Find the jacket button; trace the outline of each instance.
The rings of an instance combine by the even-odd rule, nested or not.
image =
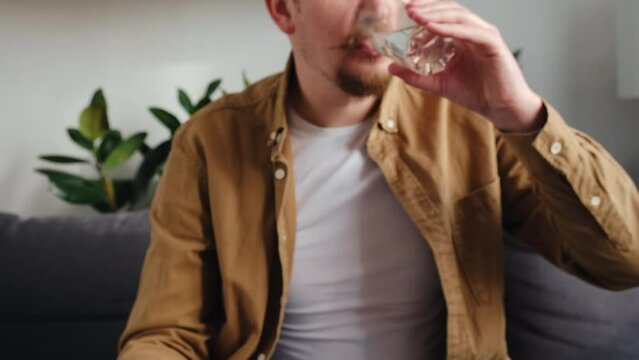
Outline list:
[[[551,154],[556,155],[560,154],[563,149],[563,147],[561,143],[559,142],[555,142],[551,145],[550,150]]]
[[[388,133],[397,133],[398,131],[398,123],[396,120],[392,119],[386,119],[382,121],[380,121],[380,125],[383,130]]]
[[[281,180],[285,178],[286,176],[286,170],[282,168],[278,168],[277,170],[276,168],[274,175],[277,180]]]
[[[387,121],[386,119],[386,126],[390,129],[394,129],[398,126],[397,125],[396,121],[392,119],[388,119]]]
[[[591,199],[591,205],[594,207],[599,207],[601,205],[602,201],[602,199],[598,196],[593,196]]]

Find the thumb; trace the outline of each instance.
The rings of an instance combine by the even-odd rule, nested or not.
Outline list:
[[[437,75],[426,76],[415,72],[397,63],[391,63],[388,68],[389,73],[393,75],[398,77],[408,84],[426,91],[439,94],[440,90],[440,83]]]

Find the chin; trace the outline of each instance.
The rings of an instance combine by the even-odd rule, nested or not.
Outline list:
[[[385,57],[377,56],[379,57],[363,56],[353,58],[341,68],[355,76],[362,77],[384,77],[389,75],[388,68],[392,61]]]
[[[338,70],[336,78],[338,86],[347,93],[356,96],[361,97],[373,95],[378,96],[382,95],[390,82],[391,76],[386,69],[386,66],[383,66],[383,70],[370,69],[354,69],[346,67],[343,67]]]

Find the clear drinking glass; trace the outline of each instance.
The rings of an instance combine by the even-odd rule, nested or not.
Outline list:
[[[455,46],[451,38],[437,36],[430,33],[411,19],[408,15],[405,8],[409,0],[388,0],[379,2],[375,9],[365,9],[361,11],[357,22],[360,31],[371,37],[371,46],[380,53],[393,59],[404,66],[416,72],[426,75],[435,74],[444,70],[455,54]]]

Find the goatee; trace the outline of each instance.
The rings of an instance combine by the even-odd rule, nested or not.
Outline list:
[[[382,96],[390,82],[391,76],[387,74],[383,75],[355,75],[346,71],[343,69],[339,69],[337,75],[337,84],[342,90],[351,95],[359,97],[364,97],[373,95],[376,96]]]

